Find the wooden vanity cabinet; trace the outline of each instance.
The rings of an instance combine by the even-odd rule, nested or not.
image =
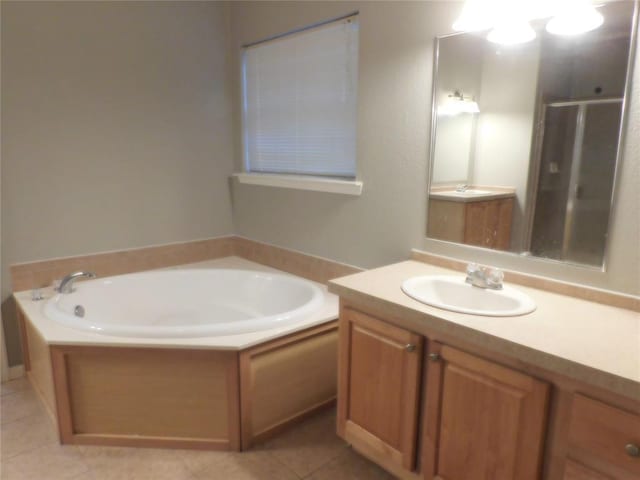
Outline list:
[[[423,448],[423,470],[425,479],[458,480],[484,479],[499,480],[531,480],[540,478],[549,392],[549,385],[530,376],[436,342],[430,342],[429,346]]]
[[[338,434],[362,453],[397,475],[414,470],[417,453],[417,437],[423,344],[423,337],[403,329],[393,326],[374,317],[349,308],[342,308],[340,318],[338,393]]]
[[[437,239],[501,250],[508,250],[510,246],[513,204],[513,198],[492,199],[494,200],[461,202],[436,199],[429,200],[429,213],[427,221],[428,236]]]
[[[545,434],[549,385],[522,373],[433,341],[428,342],[428,356],[424,355],[426,339],[422,336],[390,324],[369,314],[345,306],[341,309],[339,338],[338,434],[356,449],[400,478],[452,480],[488,479],[495,480],[526,480],[540,478],[543,444]],[[422,381],[425,368],[427,381]]]
[[[627,480],[640,479],[640,415],[588,397],[577,393],[573,395],[567,439],[568,443],[567,459],[565,463],[563,480],[573,480],[580,479],[599,480],[604,479]]]

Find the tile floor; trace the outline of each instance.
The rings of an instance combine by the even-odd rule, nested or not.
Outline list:
[[[297,480],[385,480],[394,478],[356,453],[335,435],[335,411],[324,412],[290,429],[269,441],[243,453],[101,447],[59,446],[53,426],[27,380],[19,379],[1,385],[1,435],[0,458],[2,480]]]

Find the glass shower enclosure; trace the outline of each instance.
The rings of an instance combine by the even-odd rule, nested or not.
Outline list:
[[[540,134],[538,187],[535,193],[535,206],[529,251],[534,255],[562,261],[599,267],[603,264],[613,188],[622,110],[622,98],[597,98],[591,99],[551,102],[544,105],[542,130]]]

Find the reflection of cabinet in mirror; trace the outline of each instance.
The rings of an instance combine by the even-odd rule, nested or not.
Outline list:
[[[464,196],[456,192],[431,192],[429,201],[428,218],[428,236],[435,239],[443,240],[501,250],[508,250],[510,246],[514,193],[492,193],[481,195],[470,195]]]

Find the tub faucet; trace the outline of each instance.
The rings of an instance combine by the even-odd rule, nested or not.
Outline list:
[[[95,278],[96,274],[92,272],[77,271],[65,276],[61,281],[58,289],[59,293],[66,294],[74,292],[73,285],[76,280],[80,278]]]
[[[490,267],[483,267],[471,262],[467,267],[466,271],[467,275],[465,281],[470,284],[476,287],[488,289],[499,290],[503,288],[504,273],[499,269]]]

